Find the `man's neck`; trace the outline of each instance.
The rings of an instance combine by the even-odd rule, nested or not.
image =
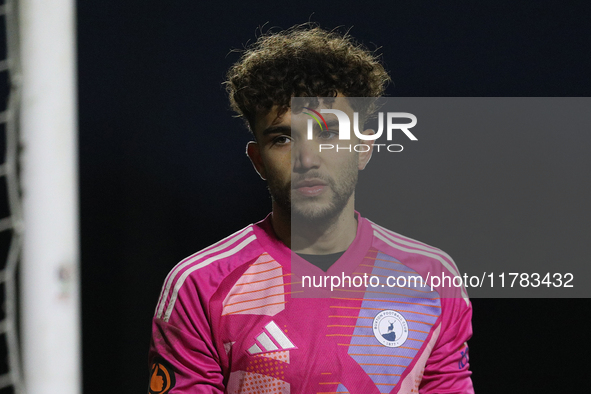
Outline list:
[[[357,220],[354,210],[354,200],[353,197],[337,217],[320,225],[318,223],[312,224],[293,224],[290,215],[273,203],[272,223],[273,228],[277,236],[285,245],[296,253],[309,254],[316,254],[320,255],[341,252],[346,250],[356,237],[357,227]]]

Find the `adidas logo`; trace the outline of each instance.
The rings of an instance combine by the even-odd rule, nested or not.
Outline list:
[[[252,355],[265,352],[280,351],[297,348],[277,325],[274,321],[270,321],[264,328],[263,332],[256,337],[255,344],[248,349],[248,353]]]

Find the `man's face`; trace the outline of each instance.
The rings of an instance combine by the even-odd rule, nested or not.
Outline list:
[[[337,216],[352,199],[358,175],[358,170],[363,169],[371,154],[352,152],[347,150],[325,149],[320,153],[320,144],[338,145],[338,125],[336,116],[331,114],[323,114],[329,127],[320,129],[315,123],[313,138],[309,141],[307,134],[308,121],[311,117],[303,112],[295,114],[290,110],[278,117],[276,107],[268,115],[257,120],[255,131],[257,142],[255,151],[253,155],[249,146],[249,155],[260,175],[267,180],[270,192],[275,204],[286,213],[290,213],[293,219],[314,222],[328,220]],[[338,98],[334,103],[325,103],[321,100],[316,112],[323,108],[339,109],[353,119],[353,111],[345,98]],[[356,140],[342,141],[341,145],[357,144]]]

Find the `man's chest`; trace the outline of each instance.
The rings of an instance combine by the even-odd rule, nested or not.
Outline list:
[[[405,380],[410,380],[413,387],[419,382],[427,358],[436,339],[433,334],[442,310],[438,299],[416,298],[380,298],[379,294],[361,293],[352,293],[344,298],[342,293],[330,298],[317,299],[295,298],[285,293],[280,309],[267,299],[261,299],[257,308],[262,312],[267,304],[272,312],[260,314],[246,313],[231,313],[221,316],[216,334],[216,342],[223,353],[227,393],[306,393],[310,392],[351,393],[394,393]]]

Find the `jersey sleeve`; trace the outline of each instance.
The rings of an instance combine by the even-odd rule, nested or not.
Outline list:
[[[149,356],[150,372],[149,394],[190,394],[194,393],[215,394],[220,394],[224,392],[223,375],[218,353],[215,346],[210,323],[207,315],[208,309],[206,300],[190,283],[184,285],[177,297],[169,313],[156,314],[152,323],[152,336]]]
[[[471,303],[467,304],[463,298],[441,299],[447,313],[443,317],[441,334],[426,364],[419,392],[423,394],[436,393],[474,393],[469,366],[467,341],[472,335],[472,328],[471,324],[472,312]]]

